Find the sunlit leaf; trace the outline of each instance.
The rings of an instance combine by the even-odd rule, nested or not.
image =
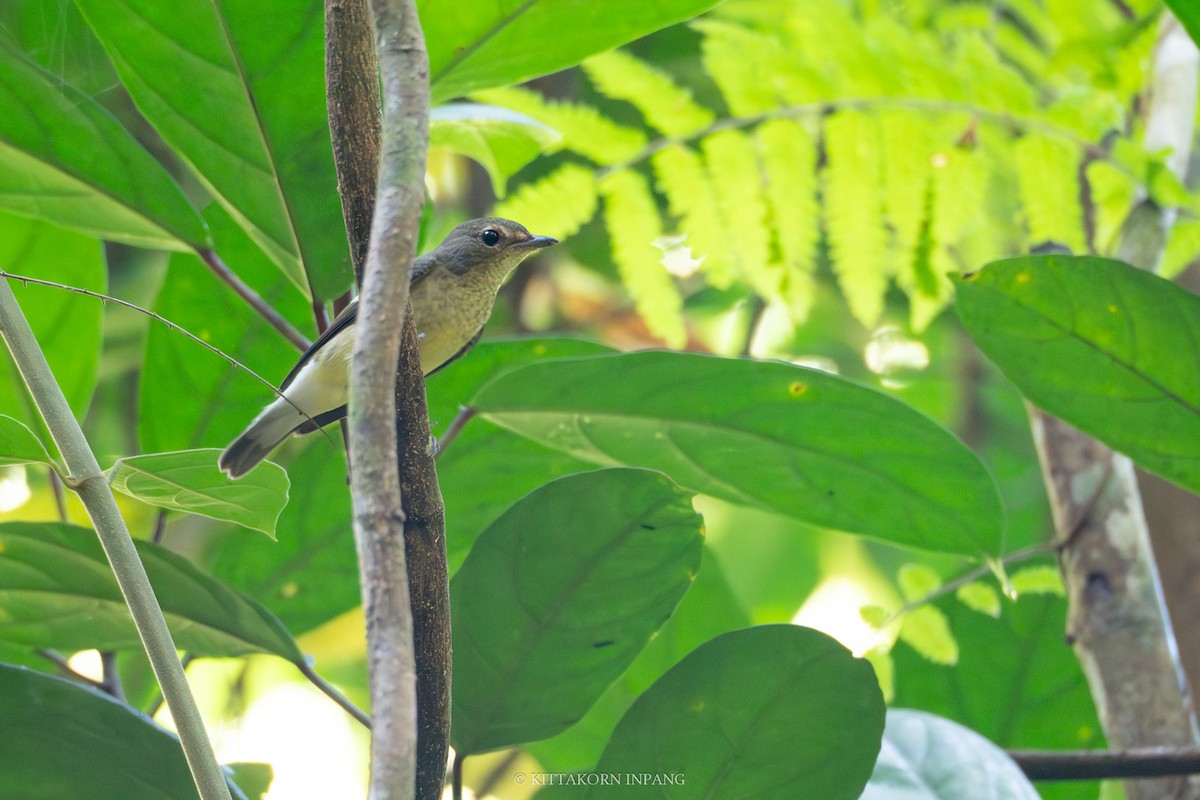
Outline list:
[[[286,471],[268,460],[238,480],[231,479],[216,467],[219,450],[200,449],[120,458],[107,473],[112,488],[151,505],[172,510],[187,512],[236,523],[275,538],[275,525],[288,498],[289,484]]]
[[[51,464],[52,461],[45,448],[29,428],[11,417],[0,414],[0,465],[32,463],[42,463]]]
[[[497,196],[503,198],[508,179],[515,173],[561,137],[556,131],[521,113],[500,107],[474,103],[438,105],[430,112],[429,147],[443,147],[467,156],[478,162],[488,173]]]

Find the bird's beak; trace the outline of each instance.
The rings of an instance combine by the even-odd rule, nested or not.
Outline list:
[[[530,239],[517,243],[516,246],[523,249],[541,249],[558,244],[560,240],[547,236],[532,236]]]

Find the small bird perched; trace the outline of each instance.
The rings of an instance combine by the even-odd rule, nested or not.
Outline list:
[[[480,218],[457,225],[436,249],[414,260],[410,286],[410,303],[420,341],[421,369],[427,376],[466,353],[479,340],[502,283],[528,255],[558,242],[552,237],[531,235],[523,225],[502,218]],[[347,415],[349,363],[353,346],[358,305],[353,300],[307,350],[283,381],[278,396],[220,456],[219,467],[232,478],[240,478],[268,456],[289,434],[308,434]]]

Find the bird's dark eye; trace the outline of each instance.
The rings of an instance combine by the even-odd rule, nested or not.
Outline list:
[[[486,246],[495,246],[500,240],[500,235],[495,229],[487,229],[482,232],[481,239]]]

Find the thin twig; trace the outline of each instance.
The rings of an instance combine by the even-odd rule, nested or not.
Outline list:
[[[1173,748],[1151,747],[1111,751],[1047,751],[1011,750],[1007,752],[1029,778],[1035,780],[1084,780],[1142,778],[1200,774],[1200,748]]]
[[[123,702],[126,700],[117,663],[117,654],[113,651],[101,651],[100,655],[103,678],[102,685],[107,693]]]
[[[55,469],[52,466],[49,470],[49,479],[58,514],[61,521],[68,522],[68,510],[64,490],[61,479]]]
[[[203,249],[196,252],[201,259],[219,279],[227,285],[285,338],[301,351],[307,350],[310,344],[309,340],[230,269],[212,249]]]
[[[500,782],[522,756],[523,751],[517,748],[513,748],[501,759],[475,788],[476,797],[486,797],[490,795]]]
[[[293,662],[302,674],[316,687],[367,729],[371,730],[371,721],[369,715],[360,709],[335,687],[318,674],[306,661]]]
[[[461,406],[458,413],[446,431],[438,441],[438,445],[434,458],[439,458],[444,451],[457,436],[461,430],[478,412],[475,408],[467,406]]]
[[[64,676],[109,694],[108,687],[103,683],[80,673],[71,667],[67,659],[59,653],[53,650],[44,648],[35,650],[36,654],[55,665]]]

